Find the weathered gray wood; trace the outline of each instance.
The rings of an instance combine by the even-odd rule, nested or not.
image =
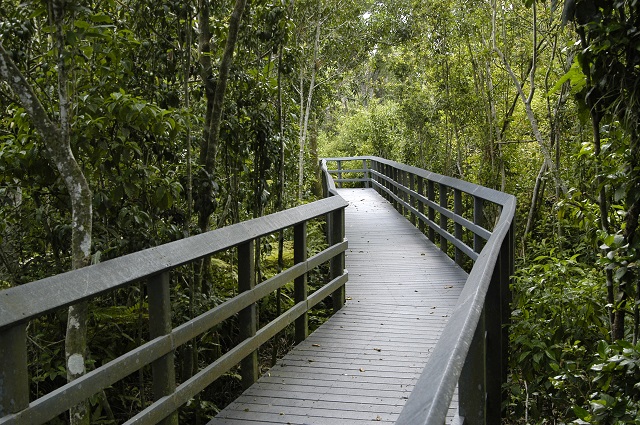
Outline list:
[[[240,293],[254,289],[256,280],[255,273],[255,245],[254,241],[250,241],[238,246],[238,289]],[[255,302],[251,304],[243,309],[238,313],[239,325],[239,334],[242,339],[246,339],[255,336],[257,329],[257,310]],[[241,361],[241,368],[242,386],[246,389],[258,379],[258,353],[256,349]]]
[[[28,425],[46,422],[81,401],[120,380],[144,366],[158,360],[183,344],[228,318],[314,267],[326,262],[346,249],[348,243],[344,241],[327,249],[262,283],[251,290],[244,292],[209,311],[173,329],[170,334],[158,337],[48,394],[32,402],[28,408],[18,413],[0,418],[0,424]],[[309,299],[306,303],[300,303],[279,318],[264,327],[254,339],[244,342],[178,388],[172,397],[159,400],[133,419],[131,423],[155,423],[170,415],[183,403],[187,401],[227,370],[301,315],[314,300]],[[338,287],[346,282],[346,273],[325,286],[326,296]],[[168,299],[167,292],[154,291],[151,297],[157,297],[160,301]],[[159,321],[151,320],[156,325],[163,323],[157,333],[161,335],[169,320]],[[155,279],[162,285],[167,283],[166,274]],[[159,311],[163,310],[162,304],[151,299],[150,304],[159,306]],[[161,313],[153,313],[154,318]],[[156,286],[151,281],[151,287]]]
[[[29,405],[29,392],[28,379],[26,335],[26,324],[19,324],[11,328],[0,331],[0,417],[23,410]]]
[[[439,196],[440,207],[443,209],[447,209],[448,199],[448,189],[449,189],[446,185],[440,184],[438,188]],[[439,227],[448,233],[447,226],[448,228],[448,220],[447,215],[441,212],[440,214]],[[441,234],[440,241],[440,248],[443,252],[447,252],[448,246],[448,239]]]
[[[149,322],[149,334],[151,339],[164,336],[170,334],[172,330],[171,315],[170,282],[170,276],[169,272],[164,272],[149,279],[148,286]],[[174,353],[170,351],[152,363],[152,372],[153,376],[152,389],[154,400],[158,400],[173,393],[176,385],[175,378]],[[173,412],[159,423],[165,425],[176,425],[178,422],[178,412]]]
[[[457,216],[462,216],[462,192],[458,189],[454,189],[454,214]],[[454,236],[456,240],[462,241],[462,225],[456,221],[454,221]],[[455,260],[457,264],[462,265],[463,263],[463,252],[456,245],[455,252]]]
[[[473,219],[475,224],[482,226],[484,221],[483,210],[483,199],[477,196],[474,196],[474,200]],[[476,233],[474,235],[474,243],[473,245],[474,251],[479,253],[482,249],[484,245],[482,238]]]
[[[482,425],[486,423],[486,397],[488,376],[485,364],[487,352],[487,346],[485,321],[487,317],[486,310],[483,310],[474,335],[469,348],[468,354],[460,375],[459,384],[459,415],[465,418],[465,424],[472,425]]]
[[[466,273],[431,243],[422,232],[393,210],[392,205],[371,189],[340,189],[339,194],[347,198],[350,204],[345,213],[345,233],[349,243],[345,260],[349,275],[346,305],[282,359],[238,399],[211,421],[211,425],[239,423],[275,423],[328,424],[393,423],[410,394],[445,326],[466,280]]]
[[[331,214],[329,234],[328,242],[332,245],[342,242],[344,239],[344,210],[341,209]],[[345,266],[345,258],[344,254],[340,254],[332,259],[330,265],[330,278],[333,279],[343,274]],[[332,294],[333,307],[335,313],[344,306],[345,298],[345,287],[343,286]]]
[[[296,264],[301,263],[307,260],[307,230],[306,222],[302,222],[294,227],[294,263]],[[308,290],[306,273],[298,277],[294,281],[294,301],[297,303],[306,302]],[[308,315],[306,312],[298,318],[295,323],[295,341],[298,343],[304,340],[308,335]]]

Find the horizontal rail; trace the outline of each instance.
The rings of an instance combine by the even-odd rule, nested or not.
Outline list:
[[[256,380],[244,368],[257,370],[257,356],[253,355],[260,346],[288,325],[295,322],[297,335],[307,335],[306,312],[329,295],[343,294],[348,276],[343,263],[348,241],[344,240],[344,208],[348,205],[341,197],[336,196],[266,216],[128,255],[81,269],[44,279],[0,292],[0,335],[3,347],[11,347],[11,353],[26,353],[26,323],[47,313],[122,287],[136,281],[149,280],[148,285],[169,285],[168,273],[177,267],[230,248],[238,248],[238,261],[248,267],[241,276],[239,265],[239,285],[244,284],[246,289],[238,295],[186,322],[170,330],[73,381],[29,403],[27,365],[6,356],[0,359],[0,405],[0,424],[38,424],[46,422],[145,366],[154,364],[154,382],[156,378],[156,370],[162,359],[171,359],[165,367],[173,368],[173,353],[175,349],[233,316],[250,310],[258,301],[292,281],[301,296],[291,308],[260,329],[247,334],[240,334],[245,340],[168,393],[155,397],[156,401],[126,423],[155,424],[174,414],[176,410],[232,367],[242,361],[243,379]],[[253,246],[255,239],[294,227],[294,257],[299,258],[293,266],[257,285],[253,271]],[[327,217],[328,223],[329,247],[310,258],[306,259],[306,222],[319,217]],[[331,265],[330,281],[307,297],[306,273],[327,262]],[[164,290],[164,299],[154,295],[158,302],[169,305],[169,290]],[[149,310],[157,308],[149,296]],[[18,372],[11,369],[19,363]],[[334,310],[343,305],[334,303]]]
[[[235,224],[205,233],[126,255],[118,258],[36,281],[23,285],[0,291],[0,331],[6,328],[78,302],[89,299],[106,292],[183,265],[224,250],[326,214],[346,206],[345,201],[338,197],[321,200],[252,220]]]
[[[328,170],[328,174],[336,176],[336,184],[359,182],[365,180],[393,204],[398,211],[409,219],[461,265],[465,264],[464,256],[473,262],[467,281],[452,314],[421,375],[396,423],[400,425],[444,424],[457,385],[459,389],[458,422],[468,424],[489,424],[500,423],[503,396],[501,385],[506,382],[507,362],[508,322],[510,314],[510,300],[509,285],[513,269],[515,197],[505,193],[403,164],[376,157],[353,157],[325,158],[323,164],[336,163],[337,169]],[[494,204],[498,211],[491,230],[484,227],[486,207]],[[362,162],[362,168],[343,168],[343,162]],[[471,209],[464,206],[463,194],[473,200]],[[467,242],[463,241],[464,228],[474,236]],[[472,214],[473,220],[463,217],[464,212]],[[348,178],[343,178],[343,173],[351,173]],[[453,247],[453,251],[449,251],[449,242]]]

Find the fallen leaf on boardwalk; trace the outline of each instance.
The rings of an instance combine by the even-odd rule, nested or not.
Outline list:
[[[312,344],[313,347],[320,347],[320,344],[314,344],[316,343]]]
[[[350,297],[346,297],[346,300],[352,300],[352,298]]]
[[[453,288],[453,285],[449,285],[445,286],[445,289],[448,289]]]
[[[364,368],[360,368],[359,371],[361,372],[365,372],[365,369]]]
[[[315,361],[312,359],[308,359],[309,364],[310,363]]]
[[[381,349],[379,348],[374,348],[375,351],[380,352],[381,352]]]
[[[380,421],[383,419],[379,416],[380,415],[376,416],[375,421]]]

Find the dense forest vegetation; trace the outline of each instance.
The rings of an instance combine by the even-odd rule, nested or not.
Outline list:
[[[377,155],[515,194],[518,199],[516,274],[514,278],[508,401],[504,408],[509,423],[640,423],[640,281],[637,273],[640,153],[640,5],[627,0],[465,0],[233,0],[112,0],[71,2],[66,0],[0,1],[0,290],[285,208],[319,197],[317,166],[319,156]],[[91,307],[80,305],[33,324],[29,330],[33,391],[38,396],[85,371],[66,367],[65,362],[80,352],[88,369],[129,349],[146,337],[139,323],[146,314],[142,286],[125,289]],[[222,256],[174,276],[175,314],[182,319],[204,311],[233,292],[234,258]],[[98,396],[72,416],[75,423],[112,423],[145,405],[148,379],[143,372],[113,391],[118,396]],[[232,326],[177,353],[181,378],[191,376],[204,355],[217,355],[235,335]],[[238,375],[230,374],[216,387],[215,398],[196,400],[180,414],[202,418],[215,413],[238,389]],[[267,240],[258,245],[259,273],[267,275],[291,259],[287,241]],[[288,298],[285,292],[260,308],[267,315]],[[285,336],[274,342],[274,355],[291,341]],[[113,331],[125,336],[121,341],[109,338]]]

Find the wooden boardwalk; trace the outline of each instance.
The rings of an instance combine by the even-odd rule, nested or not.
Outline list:
[[[346,306],[290,352],[252,386],[211,421],[210,425],[235,424],[361,424],[375,422],[390,424],[395,422],[444,327],[466,280],[467,275],[372,189],[341,189],[339,194],[350,203],[346,211],[345,230],[349,245],[346,258],[349,280],[346,287],[347,301]]]

